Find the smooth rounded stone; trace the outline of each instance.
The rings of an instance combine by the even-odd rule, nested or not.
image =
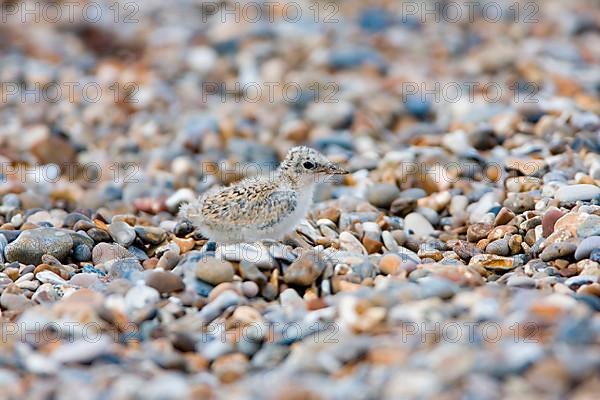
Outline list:
[[[158,245],[162,243],[166,239],[167,235],[163,229],[157,227],[139,226],[139,225],[134,228],[135,232],[140,239],[145,243],[153,245]]]
[[[498,195],[495,191],[486,193],[475,203],[470,204],[467,208],[467,211],[469,215],[469,222],[473,224],[483,222],[489,212],[489,210],[498,205]]]
[[[94,240],[90,237],[86,233],[82,231],[76,232],[65,230],[71,237],[73,241],[73,247],[75,247],[79,245],[83,245],[88,246],[91,250],[95,244]]]
[[[362,222],[362,227],[366,236],[368,236],[374,240],[379,240],[381,235],[381,229],[380,227],[377,223],[373,222],[364,222],[363,224]]]
[[[252,281],[258,283],[259,286],[263,286],[267,282],[267,278],[255,264],[244,260],[239,264],[239,271],[242,278],[246,280]]]
[[[185,220],[181,221],[178,221],[173,230],[173,233],[178,237],[185,237],[185,236],[194,232],[194,227],[190,221]]]
[[[594,185],[588,184],[578,184],[574,185],[570,185],[559,188],[555,195],[556,199],[562,202],[567,202],[584,201],[591,200],[595,198],[600,196],[600,187]]]
[[[84,221],[92,223],[92,222],[89,217],[81,213],[77,212],[73,212],[66,215],[63,222],[64,226],[70,228],[74,226],[78,221]]]
[[[49,212],[44,210],[42,210],[32,214],[27,217],[26,221],[31,223],[33,224],[40,225],[40,224],[45,222],[52,223],[51,220],[52,219]]]
[[[0,272],[0,290],[3,290],[11,284],[13,283],[13,280],[8,277],[5,273]]]
[[[45,270],[37,273],[35,277],[36,277],[36,279],[43,283],[49,283],[59,285],[63,285],[67,283],[64,279],[55,273],[49,270]]]
[[[453,196],[450,202],[449,211],[452,216],[463,215],[466,211],[469,204],[469,200],[466,196],[462,195]]]
[[[269,252],[274,259],[282,260],[288,263],[292,263],[298,256],[293,252],[291,247],[278,243],[277,243],[269,247]]]
[[[263,369],[271,369],[276,367],[282,363],[286,358],[289,354],[291,350],[289,346],[284,345],[277,343],[268,343],[263,345],[259,351],[252,357],[251,364],[253,367]]]
[[[18,208],[21,206],[21,202],[18,195],[14,193],[6,193],[2,198],[2,206],[8,207],[11,208]]]
[[[109,351],[111,343],[106,335],[99,335],[98,340],[88,340],[82,339],[63,342],[60,346],[56,347],[50,355],[52,359],[60,363],[87,363],[96,359]]]
[[[142,309],[154,305],[160,301],[160,293],[155,289],[151,287],[147,286],[142,283],[129,288],[124,298],[126,310],[130,312]]]
[[[570,288],[572,289],[576,289],[581,286],[584,285],[594,284],[594,283],[598,282],[598,276],[588,275],[577,275],[579,276],[574,276],[569,278],[565,280],[564,284]]]
[[[108,231],[114,241],[123,246],[126,247],[130,246],[136,238],[136,233],[134,228],[127,223],[123,221],[115,221],[108,226]]]
[[[127,258],[125,259],[115,259],[104,263],[104,266],[110,276],[115,279],[119,278],[123,278],[132,281],[139,277],[139,273],[143,271],[143,267],[137,259],[133,258]]]
[[[145,279],[146,285],[152,287],[162,294],[183,291],[185,287],[183,280],[178,276],[171,272],[163,271],[156,270],[149,273]]]
[[[540,259],[546,262],[554,260],[560,258],[566,258],[571,256],[577,249],[577,244],[570,242],[559,242],[557,243],[553,243],[544,249],[540,255]]]
[[[575,252],[575,259],[578,261],[583,259],[588,258],[594,249],[600,249],[600,236],[590,236],[585,239],[579,243]]]
[[[600,263],[600,249],[594,249],[590,254],[589,259],[592,261]]]
[[[543,176],[543,179],[544,183],[555,182],[565,182],[569,179],[568,178],[565,173],[565,172],[558,170],[554,170],[547,173]]]
[[[4,253],[5,249],[8,244],[8,242],[5,236],[1,234],[0,235],[0,263],[4,263],[5,262]]]
[[[340,234],[339,238],[340,244],[340,248],[351,253],[367,255],[367,251],[360,241],[352,234],[349,232],[345,231]]]
[[[237,305],[243,303],[245,300],[239,294],[232,290],[226,290],[221,293],[213,300],[202,308],[199,313],[198,316],[207,322],[210,322],[220,315],[223,311],[229,307]]]
[[[63,231],[55,228],[37,228],[21,232],[16,240],[6,246],[5,251],[5,256],[8,262],[12,262],[17,261],[24,264],[30,264],[37,265],[41,263],[41,259],[44,254],[49,254],[62,261],[64,261],[70,252],[73,246],[73,241],[70,235]]]
[[[547,238],[549,236],[554,232],[554,228],[556,221],[562,217],[564,213],[557,209],[551,209],[544,213],[543,218],[542,216],[543,237]]]
[[[532,289],[536,287],[536,283],[535,279],[532,278],[527,276],[523,276],[511,275],[513,276],[509,277],[506,284],[510,287],[527,288],[528,288]]]
[[[88,272],[82,272],[74,275],[68,282],[71,285],[81,287],[85,287],[87,288],[92,287],[100,283],[99,277],[97,274]]]
[[[0,235],[1,235],[6,239],[8,243],[10,243],[17,239],[18,237],[22,232],[21,230],[0,230]]]
[[[407,248],[400,246],[399,246],[397,251],[396,252],[402,259],[405,262],[412,262],[416,264],[420,264],[420,258],[417,253]]]
[[[362,281],[366,278],[373,277],[376,275],[376,270],[373,264],[365,257],[363,262],[356,263],[351,265],[352,273],[358,275]]]
[[[96,228],[92,228],[86,231],[88,235],[95,243],[112,242],[112,239],[110,235],[107,231],[100,229]]]
[[[419,237],[424,238],[429,236],[435,232],[435,230],[429,221],[425,217],[420,214],[416,213],[411,213],[405,217],[404,223],[404,227],[405,231],[411,231],[415,236]]]
[[[586,238],[592,236],[600,236],[600,216],[596,215],[589,215],[581,224],[576,231],[578,237],[582,238]]]
[[[508,193],[507,197],[503,203],[503,206],[518,214],[522,213],[529,210],[533,210],[535,207],[535,199],[528,193]]]
[[[90,220],[79,219],[71,228],[74,231],[82,231],[86,232],[91,229],[96,227],[96,225]]]
[[[421,188],[412,188],[404,190],[400,193],[400,197],[412,200],[418,200],[427,196],[427,192],[423,189]]]
[[[400,193],[399,189],[396,184],[382,183],[377,183],[373,185],[368,187],[366,193],[366,197],[369,202],[376,207],[381,208],[388,209],[394,200],[399,197]]]
[[[260,289],[258,285],[255,282],[251,281],[246,281],[241,283],[241,289],[242,293],[245,297],[250,298],[254,297],[258,295]]]
[[[296,232],[304,236],[309,239],[310,242],[315,243],[316,243],[320,236],[319,232],[309,223],[306,221],[301,221],[296,228]]]
[[[398,216],[404,216],[414,211],[417,206],[417,200],[400,196],[393,201],[390,206],[390,210],[391,214]]]
[[[382,240],[386,249],[393,253],[398,252],[399,246],[398,242],[396,240],[392,234],[392,233],[386,230],[382,232]]]
[[[311,286],[316,281],[327,266],[326,260],[323,257],[318,251],[310,250],[302,253],[299,258],[285,269],[283,276],[285,283],[293,285],[306,286]]]
[[[379,270],[385,274],[392,275],[397,273],[403,261],[399,255],[391,253],[388,253],[381,257],[379,261]]]
[[[161,256],[155,268],[161,268],[165,270],[172,270],[178,263],[181,257],[175,250],[168,250]]]
[[[207,257],[197,262],[195,272],[197,278],[212,285],[217,285],[224,282],[232,282],[234,275],[234,270],[232,264],[229,262],[210,257]]]
[[[424,217],[428,220],[430,224],[435,225],[439,223],[440,218],[438,214],[435,210],[431,208],[418,206],[415,210],[415,214],[416,213],[423,216]]]
[[[135,246],[130,246],[127,250],[138,260],[142,262],[148,260],[149,258],[145,251]]]
[[[81,262],[88,261],[92,259],[92,253],[91,249],[87,245],[81,244],[74,246],[73,253],[73,257],[76,261]]]
[[[166,199],[165,204],[171,212],[177,212],[180,205],[186,203],[192,202],[196,199],[196,195],[191,189],[187,188],[181,188],[174,193]]]
[[[102,242],[104,243],[99,243],[93,248],[92,253],[92,259],[94,264],[102,264],[112,260],[129,258],[133,258],[135,256],[121,245],[117,244],[111,244]]]
[[[449,299],[453,297],[460,289],[458,285],[446,279],[441,278],[433,276],[427,276],[417,280],[421,288],[423,297],[427,298],[430,297],[438,297],[442,299]]]
[[[508,239],[500,239],[494,241],[487,245],[486,250],[485,248],[486,253],[494,254],[501,256],[506,256],[510,255],[511,251],[509,247],[509,243]]]
[[[225,384],[232,383],[245,375],[250,366],[248,358],[246,355],[239,353],[234,353],[221,356],[214,360],[211,366],[212,370],[216,377],[218,377],[221,382]]]
[[[24,310],[29,307],[33,303],[25,295],[22,289],[15,284],[12,284],[5,288],[0,296],[0,304],[4,310],[20,312]]]

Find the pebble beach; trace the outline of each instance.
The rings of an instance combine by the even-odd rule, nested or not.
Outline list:
[[[238,399],[242,400],[435,399],[596,399],[600,390],[600,8],[597,0],[493,1],[316,1],[79,1],[69,2],[0,2],[0,399]],[[217,185],[228,185],[248,176],[271,175],[290,147],[310,145],[351,173],[321,183],[307,217],[284,240],[211,246],[190,222],[178,216],[179,207]]]

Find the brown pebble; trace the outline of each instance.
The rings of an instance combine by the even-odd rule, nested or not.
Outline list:
[[[400,266],[402,262],[402,258],[396,254],[389,253],[380,258],[379,265],[379,270],[385,274],[392,275],[396,274],[399,270]]]
[[[150,270],[155,269],[159,261],[156,257],[152,257],[142,262],[142,266],[143,266],[145,270]]]
[[[241,353],[234,353],[232,354],[227,354],[219,357],[213,362],[211,367],[213,372],[219,379],[222,383],[230,383],[236,381],[246,373],[249,367],[249,362],[247,357]]]
[[[167,250],[160,258],[156,266],[165,270],[171,270],[176,266],[180,259],[181,258],[177,252],[173,250]]]
[[[224,282],[215,286],[210,293],[208,297],[208,301],[213,301],[215,299],[222,293],[227,290],[231,290],[239,294],[242,294],[240,286],[230,282]]]
[[[487,237],[488,239],[492,241],[504,238],[507,234],[514,234],[518,232],[518,230],[515,226],[509,225],[503,225],[495,228],[490,231]]]
[[[473,244],[466,241],[460,241],[456,242],[452,249],[461,259],[468,262],[472,257],[478,254],[482,254],[483,253],[482,249]]]
[[[554,209],[546,212],[543,217],[542,220],[543,233],[543,237],[547,238],[549,236],[554,232],[554,228],[556,221],[562,217],[564,213],[556,209]]]
[[[484,239],[482,239],[477,242],[476,246],[483,251],[486,249],[490,242],[490,240],[486,238]]]
[[[473,243],[477,242],[482,239],[487,237],[490,232],[493,228],[492,224],[478,223],[469,226],[467,230],[467,240]]]
[[[371,239],[371,238],[365,236],[362,242],[364,246],[368,253],[369,254],[377,253],[382,249],[383,245],[380,241]]]
[[[522,244],[523,240],[522,236],[518,235],[514,235],[510,237],[509,242],[509,246],[512,254],[514,255],[520,253],[522,249]]]
[[[588,295],[598,297],[600,297],[600,283],[592,283],[594,284],[585,285],[581,286],[577,291],[577,294],[584,295]]]
[[[146,285],[152,287],[162,294],[183,291],[185,288],[182,278],[170,272],[157,270],[152,272],[147,276],[146,281]]]
[[[174,236],[173,240],[178,246],[180,248],[181,254],[187,253],[188,252],[194,248],[196,243],[195,242],[193,238],[187,238],[187,239],[175,237]]]
[[[508,207],[503,207],[499,212],[496,217],[494,223],[495,226],[504,225],[508,224],[514,217],[515,216],[514,212],[507,208]]]
[[[14,267],[7,267],[9,268],[5,268],[3,271],[10,279],[14,281],[18,279],[20,274],[19,273],[19,269]]]

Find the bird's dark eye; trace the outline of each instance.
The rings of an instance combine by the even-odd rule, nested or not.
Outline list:
[[[303,167],[306,169],[311,169],[315,168],[315,164],[311,162],[307,161],[303,163]]]

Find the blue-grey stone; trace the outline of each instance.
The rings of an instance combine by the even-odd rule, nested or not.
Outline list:
[[[600,236],[590,236],[585,239],[579,244],[575,253],[575,259],[578,261],[589,257],[593,250],[600,249]]]

